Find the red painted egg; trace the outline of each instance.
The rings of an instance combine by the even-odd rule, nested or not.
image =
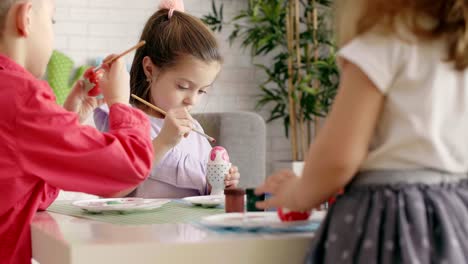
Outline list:
[[[302,221],[307,220],[310,216],[310,212],[306,211],[303,212],[291,211],[289,209],[285,208],[278,208],[277,211],[279,217],[283,222],[296,221]]]
[[[102,76],[103,75],[99,72],[101,71],[95,72],[94,71],[94,67],[91,67],[85,71],[84,76],[84,77],[87,81],[91,87],[87,94],[92,97],[97,96],[101,94],[101,91],[99,85],[99,81]]]

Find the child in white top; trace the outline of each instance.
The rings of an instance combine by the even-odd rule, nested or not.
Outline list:
[[[311,146],[302,177],[296,177],[288,171],[279,172],[267,178],[266,183],[257,189],[257,193],[272,192],[274,197],[257,205],[261,207],[284,207],[294,210],[310,210],[345,186],[345,192],[331,208],[317,235],[307,260],[308,263],[468,263],[468,191],[467,187],[468,157],[468,30],[468,5],[466,1],[424,0],[389,1],[377,0],[338,1],[338,22],[341,45],[339,60],[341,71],[341,83],[333,108],[318,136]]]

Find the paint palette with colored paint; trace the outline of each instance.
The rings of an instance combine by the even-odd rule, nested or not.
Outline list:
[[[155,199],[133,198],[113,198],[111,199],[96,199],[76,201],[71,204],[91,213],[101,213],[107,211],[115,211],[124,213],[153,210],[158,208],[171,201],[167,199]]]

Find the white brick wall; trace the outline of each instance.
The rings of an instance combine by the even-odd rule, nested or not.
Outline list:
[[[57,22],[55,26],[55,47],[73,58],[77,66],[93,62],[96,57],[102,57],[109,53],[117,53],[126,49],[136,43],[147,19],[155,10],[159,3],[159,0],[136,0],[132,1],[124,0],[57,0],[56,18]],[[253,66],[248,50],[241,49],[237,42],[231,47],[227,41],[228,31],[224,31],[218,36],[220,41],[225,62],[223,69],[210,95],[207,103],[202,103],[199,109],[203,111],[233,111],[237,110],[254,111],[256,100],[255,96],[259,93],[258,85],[262,80],[261,72]],[[270,171],[272,160],[290,159],[289,143],[284,136],[282,122],[277,122],[268,125],[267,134],[267,170]],[[185,6],[187,12],[199,17],[211,11],[211,0],[184,0]],[[231,17],[247,5],[247,0],[217,0],[218,4],[223,3],[226,18]],[[130,65],[133,56],[129,56],[125,58]],[[263,111],[260,115],[267,117],[269,112]]]

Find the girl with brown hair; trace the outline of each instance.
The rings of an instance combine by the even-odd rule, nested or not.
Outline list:
[[[167,112],[165,117],[136,100],[131,101],[131,104],[149,114],[152,127],[151,131],[154,149],[153,169],[150,176],[144,183],[137,187],[132,195],[150,198],[179,198],[190,196],[206,195],[210,193],[210,187],[207,183],[205,175],[209,154],[211,147],[207,139],[195,133],[190,133],[192,128],[202,131],[200,124],[192,118],[189,112],[211,88],[221,68],[222,59],[217,42],[212,32],[205,26],[201,20],[183,12],[183,3],[179,1],[162,1],[160,9],[151,16],[144,27],[140,40],[145,40],[147,44],[136,52],[130,74],[131,92]],[[102,130],[107,130],[108,116],[104,108],[95,110],[95,125]],[[225,180],[225,187],[235,187],[239,180],[239,174],[236,166],[232,166]]]

